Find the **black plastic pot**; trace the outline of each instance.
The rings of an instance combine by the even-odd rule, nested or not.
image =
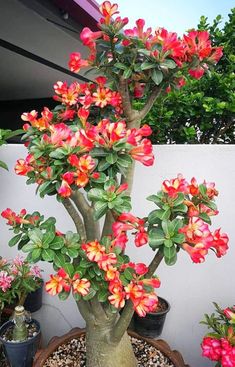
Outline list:
[[[9,363],[10,367],[32,367],[34,357],[39,346],[41,335],[39,322],[33,319],[32,321],[37,325],[38,331],[37,335],[31,338],[26,341],[20,342],[15,342],[7,341],[2,338],[3,333],[11,326],[12,326],[13,322],[9,321],[2,325],[0,329],[0,341],[3,345],[4,353],[6,356]]]
[[[162,311],[154,312],[147,313],[145,317],[140,317],[135,313],[134,315],[135,331],[140,335],[147,337],[155,338],[159,336],[162,332],[166,317],[166,315],[169,311],[170,310],[170,306],[168,302],[164,299],[160,297],[158,297],[159,301],[166,304],[166,310]]]
[[[43,288],[44,282],[42,282],[41,287],[36,290],[35,291],[28,294],[25,301],[24,306],[26,310],[32,313],[38,311],[42,306],[42,302]]]

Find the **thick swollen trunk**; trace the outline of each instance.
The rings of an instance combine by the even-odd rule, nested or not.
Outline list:
[[[133,352],[132,346],[129,337],[126,332],[119,343],[113,343],[109,342],[107,337],[110,332],[110,327],[106,325],[91,325],[90,326],[88,322],[86,330],[86,337],[87,357],[86,367],[137,367],[137,362]]]

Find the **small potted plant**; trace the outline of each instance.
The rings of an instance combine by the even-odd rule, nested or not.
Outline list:
[[[155,338],[161,335],[165,321],[167,313],[170,311],[170,306],[169,302],[165,299],[161,297],[158,297],[158,302],[156,310],[152,312],[147,313],[145,317],[140,317],[136,312],[134,315],[134,330],[140,335],[142,335],[148,337]]]
[[[4,310],[8,318],[13,312],[13,320],[5,322],[0,329],[0,340],[3,345],[5,354],[9,362],[12,367],[23,367],[31,366],[33,358],[36,352],[40,338],[40,325],[36,320],[32,320],[28,312],[26,313],[23,305],[29,293],[35,291],[41,287],[42,281],[40,268],[36,265],[31,266],[27,261],[20,256],[18,256],[11,261],[1,258],[0,263],[0,306],[1,314]],[[15,311],[13,306],[15,306]]]
[[[212,315],[205,314],[205,320],[200,323],[205,324],[211,331],[204,337],[201,345],[202,351],[202,355],[216,362],[216,367],[235,367],[235,306],[229,307],[223,309],[216,303],[214,303],[215,309],[216,312],[211,314]]]

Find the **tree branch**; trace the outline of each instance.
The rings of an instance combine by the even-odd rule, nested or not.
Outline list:
[[[148,113],[151,109],[158,96],[159,96],[162,90],[162,89],[157,86],[155,86],[152,91],[152,92],[149,96],[145,105],[139,113],[139,119],[142,120],[143,120]]]
[[[146,274],[145,278],[151,278],[161,262],[164,256],[163,255],[161,251],[159,249],[158,251],[153,259],[150,264],[148,268],[149,269],[147,274]]]
[[[126,331],[129,325],[131,320],[134,313],[133,303],[129,300],[128,300],[123,310],[121,315],[114,328],[111,332],[110,338],[111,342],[117,343],[118,342],[119,342]]]
[[[81,299],[82,300],[77,301],[76,303],[79,310],[83,318],[86,322],[89,321],[94,321],[94,316],[91,310],[91,308],[88,302]]]
[[[92,240],[99,239],[100,235],[100,233],[99,222],[94,220],[93,216],[94,212],[93,208],[89,205],[86,199],[82,193],[78,190],[77,191],[73,193],[72,197],[71,197],[74,203],[81,214],[83,218],[84,224],[85,227],[87,240]]]
[[[124,175],[121,176],[121,184],[126,183],[128,184],[128,188],[126,192],[128,196],[129,194],[130,196],[133,187],[133,183],[135,168],[135,162],[134,160],[129,168],[128,167],[127,173],[124,177]]]
[[[82,240],[83,241],[85,241],[86,237],[86,235],[84,225],[82,219],[77,211],[71,202],[70,199],[66,198],[68,199],[64,199],[62,203],[72,219],[75,225],[77,232],[79,233]]]
[[[128,127],[133,127],[135,126],[131,126],[137,121],[135,120],[139,120],[139,112],[135,110],[132,109],[132,105],[131,103],[128,85],[128,80],[123,78],[123,76],[120,76],[119,83],[119,91],[121,95],[122,99],[122,101],[123,111],[128,123]]]
[[[102,233],[101,238],[104,236],[110,235],[112,232],[112,225],[115,220],[111,210],[109,210],[106,214],[104,223]]]
[[[91,307],[91,311],[95,317],[96,320],[103,321],[105,322],[107,320],[107,316],[104,310],[102,305],[98,300],[96,296],[92,298],[90,302]]]

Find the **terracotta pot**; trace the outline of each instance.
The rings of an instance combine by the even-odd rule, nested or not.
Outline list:
[[[53,337],[46,348],[38,351],[35,357],[33,367],[42,367],[50,355],[61,345],[67,343],[71,340],[75,338],[79,338],[81,335],[85,334],[85,329],[75,328],[66,334],[60,337]],[[191,367],[188,365],[186,365],[181,354],[177,351],[172,351],[167,343],[163,340],[156,340],[143,337],[131,331],[127,331],[129,335],[147,342],[151,345],[155,347],[165,355],[169,358],[169,360],[173,363],[175,367]]]

